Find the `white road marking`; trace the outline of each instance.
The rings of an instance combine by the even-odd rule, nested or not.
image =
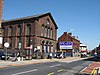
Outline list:
[[[33,70],[32,70],[21,72],[13,74],[11,75],[19,75],[31,72],[36,71],[39,69],[35,69]]]
[[[54,65],[49,67],[56,67],[61,65],[62,64],[58,64]]]
[[[88,68],[86,67],[79,72],[82,72],[86,69]],[[88,65],[89,67],[93,62]]]
[[[88,68],[86,66],[84,69],[79,72],[82,72],[86,69]]]

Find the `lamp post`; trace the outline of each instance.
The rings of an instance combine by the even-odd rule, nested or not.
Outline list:
[[[6,49],[6,61],[7,59],[7,48],[9,47],[9,43],[7,42],[5,43],[4,44],[4,45]]]

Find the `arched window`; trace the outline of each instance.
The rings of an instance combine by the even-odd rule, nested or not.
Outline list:
[[[20,48],[19,45],[21,42],[21,38],[19,36],[17,39],[17,47]]]
[[[30,35],[31,33],[31,25],[29,23],[27,26],[27,35]]]
[[[29,47],[30,47],[30,37],[27,37],[26,40],[26,46]]]
[[[47,31],[47,37],[50,38],[50,28],[48,28]]]
[[[9,29],[9,36],[13,36],[12,35],[13,30],[11,26]]]
[[[45,27],[45,29],[44,36],[47,37],[47,27]]]
[[[53,38],[53,29],[51,27],[50,32],[50,38]]]
[[[22,32],[21,26],[18,26],[18,36],[21,36],[21,32]]]
[[[8,47],[12,48],[12,38],[9,38],[9,42],[10,46]]]
[[[44,28],[45,30],[44,26],[45,25],[42,25],[41,30],[41,36],[44,36],[44,31],[45,33]]]
[[[48,18],[46,21],[47,26],[48,25],[50,25],[50,22]]]

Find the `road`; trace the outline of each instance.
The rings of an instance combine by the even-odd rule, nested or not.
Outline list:
[[[84,60],[78,60],[80,61],[75,61],[70,63],[64,62],[51,62],[45,63],[35,64],[20,66],[14,67],[14,66],[1,69],[0,70],[0,75],[75,75],[75,74],[80,72],[83,68],[90,64],[92,61]]]

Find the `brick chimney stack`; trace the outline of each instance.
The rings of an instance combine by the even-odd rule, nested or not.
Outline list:
[[[68,33],[68,34],[72,36],[72,33]]]

